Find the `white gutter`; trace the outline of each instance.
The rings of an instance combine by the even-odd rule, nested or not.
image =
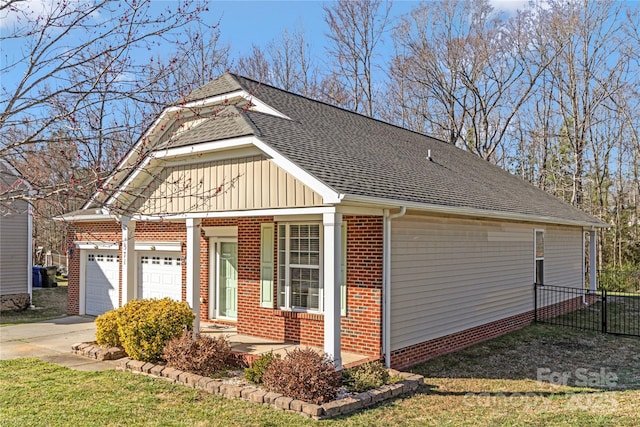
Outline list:
[[[530,214],[514,213],[499,211],[465,207],[458,207],[406,201],[365,196],[349,195],[345,195],[342,201],[347,202],[360,203],[372,205],[385,206],[391,208],[399,206],[403,206],[409,209],[425,212],[447,215],[454,215],[478,217],[482,217],[486,218],[534,223],[543,223],[600,228],[610,228],[610,225],[602,222],[598,223],[545,216]]]
[[[391,278],[391,224],[392,220],[406,215],[406,206],[401,206],[399,212],[391,215],[389,213],[389,209],[384,209],[383,220],[383,310],[383,347],[385,363],[389,369],[391,366]]]

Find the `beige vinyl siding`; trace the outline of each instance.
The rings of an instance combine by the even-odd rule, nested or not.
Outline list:
[[[28,234],[28,216],[27,212],[28,208],[26,202],[20,201],[12,203],[11,209],[12,213],[4,215],[0,209],[0,295],[9,295],[28,292],[28,278],[29,270],[27,249],[28,247],[28,239],[32,238]]]
[[[306,207],[322,205],[323,198],[263,156],[251,156],[240,158],[220,160],[165,167],[142,194],[135,206],[141,214],[176,214],[181,213],[276,208]]]
[[[558,227],[554,226],[545,228],[545,245],[544,276],[545,284],[559,286],[579,288],[583,288],[583,267],[584,259],[582,233],[581,228]]]
[[[391,313],[391,350],[398,349],[527,311],[533,309],[533,227],[529,225],[494,222],[411,216],[405,216],[392,222],[392,247],[391,270],[392,280]]]

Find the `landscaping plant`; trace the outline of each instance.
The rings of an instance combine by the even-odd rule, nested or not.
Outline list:
[[[246,368],[244,372],[244,377],[249,381],[255,384],[262,384],[264,374],[269,366],[270,366],[274,359],[280,359],[280,355],[269,352],[262,355],[255,360],[250,367]]]
[[[322,355],[311,349],[300,349],[296,348],[283,358],[274,358],[262,377],[264,386],[270,391],[276,392],[295,399],[317,404],[321,404],[333,400],[336,396],[341,383],[341,374],[326,354]]]
[[[348,369],[343,370],[343,383],[350,391],[357,392],[361,392],[380,387],[383,385],[388,383],[390,379],[390,375],[386,367],[379,361],[373,361]]]
[[[122,307],[106,314],[97,324],[96,335],[99,343],[105,345],[112,345],[115,341],[113,322],[117,323],[118,337],[119,344],[123,347],[128,356],[135,360],[154,362],[161,360],[164,347],[167,342],[173,338],[179,336],[186,330],[192,330],[194,315],[186,302],[178,302],[168,298],[161,299],[144,299],[130,301]]]
[[[221,336],[215,339],[205,335],[197,334],[194,339],[191,332],[185,331],[182,335],[173,338],[166,343],[163,353],[163,357],[169,367],[201,375],[210,377],[225,370],[230,365],[234,362],[231,347],[226,337]]]

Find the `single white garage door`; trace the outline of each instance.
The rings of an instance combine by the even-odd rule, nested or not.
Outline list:
[[[119,256],[118,251],[104,251],[86,251],[86,258],[85,278],[86,300],[85,298],[86,307],[85,312],[90,315],[99,315],[118,307],[119,275]]]
[[[138,298],[161,298],[168,297],[178,301],[182,301],[182,275],[181,252],[155,252],[140,252],[138,256],[139,262],[139,275]]]

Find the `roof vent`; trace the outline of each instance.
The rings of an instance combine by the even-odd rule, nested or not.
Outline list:
[[[427,158],[429,161],[433,161],[431,153],[431,149],[428,149]]]

